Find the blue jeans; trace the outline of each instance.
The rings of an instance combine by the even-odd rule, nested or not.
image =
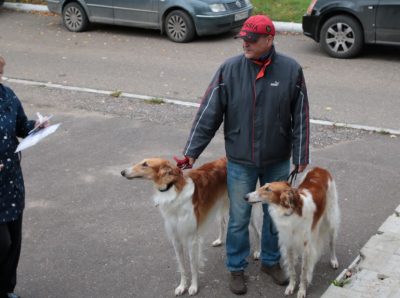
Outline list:
[[[244,196],[248,193],[254,191],[259,179],[260,185],[274,181],[282,181],[287,180],[290,169],[290,160],[284,160],[261,168],[234,163],[228,161],[227,168],[227,178],[228,194],[230,202],[229,219],[226,244],[227,258],[226,264],[229,271],[237,271],[244,270],[248,264],[247,258],[250,254],[249,227],[252,206],[244,200]],[[276,229],[269,214],[267,204],[263,204],[263,220],[261,246],[261,260],[264,265],[271,266],[279,262],[280,258],[280,253],[278,243],[278,234]]]

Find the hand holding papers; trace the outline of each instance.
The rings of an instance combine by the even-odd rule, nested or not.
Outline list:
[[[23,150],[35,145],[40,141],[49,135],[55,132],[61,124],[57,124],[49,126],[48,127],[49,122],[48,122],[52,117],[52,115],[43,117],[40,113],[37,113],[38,117],[38,119],[37,124],[35,128],[29,132],[27,137],[23,139],[16,149],[16,153]]]
[[[46,116],[42,116],[39,112],[35,113],[37,114],[38,119],[36,122],[34,129],[33,129],[27,134],[30,134],[39,130],[43,128],[45,128],[49,126],[49,120],[54,116],[52,115]]]

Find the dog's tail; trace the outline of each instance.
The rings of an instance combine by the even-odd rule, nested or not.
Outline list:
[[[338,195],[335,181],[333,179],[329,182],[328,186],[327,197],[327,211],[328,209],[327,218],[328,222],[330,226],[335,232],[336,235],[337,233],[339,228],[340,222],[340,212],[338,199]]]

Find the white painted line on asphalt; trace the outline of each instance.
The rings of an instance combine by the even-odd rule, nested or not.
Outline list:
[[[400,130],[391,129],[387,128],[383,128],[371,126],[344,123],[340,122],[336,122],[321,120],[317,120],[311,119],[310,122],[315,124],[322,125],[339,127],[356,129],[358,130],[362,130],[381,133],[385,134],[400,135]]]
[[[97,89],[86,88],[82,87],[68,86],[59,84],[55,84],[50,82],[44,83],[46,82],[41,82],[28,80],[3,77],[4,81],[20,84],[28,85],[58,89],[73,91],[91,93],[101,94],[106,95],[110,95],[114,94],[117,90],[112,91]],[[173,99],[163,98],[158,98],[158,97],[142,95],[123,92],[121,92],[120,97],[124,97],[132,99],[147,100],[161,99],[163,102],[180,105],[192,107],[199,107],[199,104],[190,102]]]
[[[116,90],[112,91],[80,87],[68,86],[53,83],[49,82],[48,83],[35,81],[30,80],[18,79],[3,77],[3,80],[13,83],[28,85],[58,89],[81,92],[101,94],[110,96],[116,92]],[[319,125],[330,126],[355,129],[394,135],[400,135],[400,130],[370,126],[337,122],[328,121],[324,120],[310,119],[311,123]],[[135,94],[131,93],[121,92],[118,97],[123,97],[135,100],[153,100],[157,99],[167,103],[185,106],[198,108],[200,104],[191,102],[173,99]]]

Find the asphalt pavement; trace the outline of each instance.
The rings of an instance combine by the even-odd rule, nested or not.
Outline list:
[[[171,297],[179,279],[173,249],[166,236],[161,216],[151,200],[153,190],[151,183],[144,181],[129,181],[119,176],[122,169],[147,157],[158,156],[170,159],[175,155],[179,155],[186,140],[196,108],[134,100],[109,96],[13,84],[9,84],[22,100],[28,115],[32,116],[37,112],[54,114],[53,123],[63,123],[58,131],[37,145],[24,151],[22,160],[27,190],[23,246],[17,291],[24,297],[36,298],[43,297]],[[398,137],[355,130],[312,125],[312,164],[328,168],[336,177],[343,219],[336,250],[340,264],[338,272],[329,268],[329,256],[325,253],[317,267],[308,297],[320,297],[342,270],[346,268],[359,254],[360,249],[398,205],[399,157],[400,141]],[[215,236],[215,230],[207,235],[203,252],[207,260],[200,280],[200,297],[229,297],[224,249],[209,246]],[[277,286],[259,272],[259,262],[250,261],[248,276],[249,291],[246,297],[283,297],[283,288]],[[224,155],[222,134],[218,133],[199,160],[198,165]]]

